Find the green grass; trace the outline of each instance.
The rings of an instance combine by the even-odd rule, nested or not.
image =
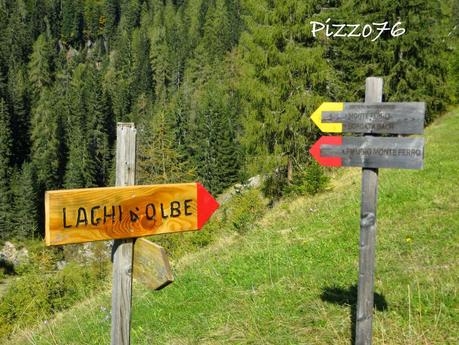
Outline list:
[[[358,269],[359,215],[360,199],[360,173],[358,169],[350,169],[333,179],[334,189],[317,196],[282,201],[271,210],[246,234],[223,238],[209,248],[183,258],[175,265],[176,281],[162,291],[147,291],[136,285],[134,293],[132,323],[132,344],[349,344],[351,339]],[[376,302],[373,325],[373,344],[459,344],[459,302],[457,294],[459,283],[458,255],[459,213],[459,111],[455,110],[434,123],[426,132],[425,168],[420,171],[380,170],[379,187],[375,288]],[[108,292],[96,298],[86,301],[33,330],[29,330],[13,340],[13,344],[108,344],[110,340],[110,296]]]

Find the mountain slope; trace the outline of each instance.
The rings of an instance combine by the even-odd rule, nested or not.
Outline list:
[[[360,172],[357,168],[336,172],[333,190],[312,198],[306,197],[282,202],[269,211],[253,230],[242,236],[223,239],[214,246],[195,255],[186,257],[176,266],[176,282],[161,291],[147,291],[137,286],[134,293],[131,344],[349,344],[352,335],[357,284],[360,192]],[[459,110],[455,109],[431,125],[426,132],[425,168],[420,171],[380,170],[375,289],[376,310],[373,324],[374,344],[456,344],[459,340],[459,325],[457,288],[459,284],[458,254],[459,232],[459,138]],[[108,293],[94,300],[84,302],[37,329],[29,331],[12,342],[19,344],[108,344],[110,334],[110,297]]]

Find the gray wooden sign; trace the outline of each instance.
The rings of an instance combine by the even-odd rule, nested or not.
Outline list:
[[[342,132],[353,133],[397,134],[423,134],[424,128],[425,102],[409,102],[389,103],[343,103],[343,111],[322,111],[322,123],[342,123]]]
[[[321,144],[320,149],[320,157],[335,157],[341,159],[341,166],[375,168],[421,169],[423,167],[424,145],[424,138],[418,137],[411,138],[399,137],[370,137],[372,136],[358,137],[344,136],[340,145]]]

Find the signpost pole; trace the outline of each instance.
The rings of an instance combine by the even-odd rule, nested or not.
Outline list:
[[[135,239],[122,239],[114,241],[112,254],[113,260],[112,299],[111,345],[130,345],[130,330],[132,295],[133,248]],[[135,181],[135,176],[136,130],[133,123],[117,123],[116,165],[116,186],[123,186],[134,185]]]
[[[360,220],[360,240],[359,273],[357,302],[356,325],[356,334],[355,345],[370,345],[372,336],[372,319],[374,292],[375,246],[376,238],[376,214],[377,202],[378,180],[378,168],[362,168],[362,175],[361,207]],[[382,102],[383,84],[382,78],[371,77],[366,79],[365,98],[365,102]]]

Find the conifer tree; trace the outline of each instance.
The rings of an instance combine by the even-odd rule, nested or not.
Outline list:
[[[90,133],[88,125],[89,117],[97,116],[97,114],[88,114],[87,102],[88,98],[85,88],[85,82],[88,78],[87,67],[83,64],[79,64],[74,71],[70,85],[69,96],[69,111],[67,124],[68,148],[68,156],[66,169],[64,186],[67,188],[79,188],[96,186],[96,167],[97,163],[91,155],[89,144]]]
[[[142,93],[149,96],[153,93],[152,71],[149,58],[150,52],[150,42],[146,30],[142,28],[140,29],[134,29],[132,36],[132,72],[134,81],[132,87],[132,95],[133,99],[137,99]]]
[[[209,8],[206,15],[203,37],[201,41],[205,51],[209,56],[209,60],[212,61],[223,56],[231,47],[232,37],[228,12],[225,0],[216,0]]]
[[[346,0],[335,14],[343,22],[370,23],[388,21],[391,27],[400,21],[398,28],[405,28],[405,33],[394,38],[388,30],[373,42],[369,39],[338,39],[330,40],[330,48],[329,55],[335,68],[339,69],[347,90],[358,90],[347,95],[347,99],[364,99],[364,81],[367,76],[380,76],[385,78],[385,101],[423,101],[427,103],[426,121],[430,123],[433,114],[444,110],[450,96],[446,81],[447,77],[447,31],[442,18],[446,18],[441,1],[437,0],[407,0],[402,2],[382,1],[367,3],[355,0]]]
[[[136,27],[138,27],[140,23],[141,7],[140,0],[120,0],[120,11],[121,15],[120,22],[120,29],[129,33]]]
[[[29,79],[31,86],[32,93],[35,100],[37,100],[42,89],[42,88],[51,86],[51,75],[50,62],[51,54],[49,44],[45,34],[41,34],[37,39],[33,45],[33,51],[28,65],[29,71]]]
[[[155,14],[152,25],[149,32],[150,44],[152,48],[150,51],[150,59],[153,75],[155,94],[155,98],[157,102],[164,102],[167,98],[167,90],[171,80],[169,54],[169,49],[166,38],[166,31],[163,19],[163,10],[160,10]]]
[[[193,171],[189,170],[175,146],[174,132],[167,120],[166,114],[164,110],[156,113],[141,131],[142,139],[140,140],[138,161],[138,180],[140,184],[169,183],[190,181],[193,175]]]
[[[205,16],[207,5],[207,1],[199,0],[187,0],[183,7],[183,18],[184,26],[186,29],[186,40],[189,50],[193,51],[197,46],[202,35],[205,20]]]
[[[86,2],[83,11],[83,19],[84,27],[83,31],[84,37],[93,41],[96,41],[99,36],[104,33],[100,29],[100,24],[106,25],[103,21],[101,24],[101,18],[103,12],[103,8],[102,3],[93,1],[88,1],[90,2]]]
[[[241,121],[244,127],[244,132],[241,141],[244,147],[247,161],[246,168],[250,175],[262,173],[272,177],[268,182],[275,186],[273,194],[279,195],[286,184],[292,181],[294,172],[308,159],[307,147],[311,145],[316,131],[308,116],[323,100],[333,100],[337,82],[332,68],[325,59],[325,50],[311,39],[306,20],[312,16],[320,1],[297,2],[291,1],[277,2],[253,0],[245,2],[245,12],[252,14],[246,21],[247,29],[241,36],[238,55],[240,72],[239,83],[239,90],[243,112]]]
[[[28,59],[34,41],[34,37],[31,32],[31,28],[27,22],[27,16],[28,12],[24,2],[22,1],[11,1],[6,6],[6,10],[2,11],[6,14],[6,18],[0,18],[3,19],[9,18],[4,22],[6,26],[1,38],[3,45],[0,49],[0,51],[5,50],[3,54],[7,59],[6,61],[8,65],[11,64],[26,63]],[[7,75],[6,71],[3,72]]]
[[[105,88],[108,92],[112,102],[112,106],[116,121],[127,121],[130,113],[131,106],[133,101],[132,96],[133,77],[132,72],[132,42],[130,37],[126,32],[122,32],[118,38],[115,45],[116,47],[110,54],[109,63],[104,78],[104,84]]]
[[[9,70],[8,85],[11,114],[11,128],[13,140],[12,151],[12,165],[21,166],[22,163],[28,156],[30,149],[29,124],[30,124],[30,98],[27,81],[26,69],[24,65],[12,65]]]
[[[105,34],[108,39],[113,38],[116,32],[117,26],[119,22],[120,18],[120,0],[105,0],[105,12],[104,10],[105,16]]]
[[[27,20],[29,28],[33,38],[36,39],[40,34],[40,33],[44,32],[46,28],[45,23],[45,19],[48,12],[48,8],[47,4],[45,0],[28,0],[26,5],[27,7]]]
[[[14,192],[14,224],[15,234],[21,239],[27,239],[34,238],[38,235],[39,223],[39,218],[38,205],[40,204],[38,198],[36,182],[36,177],[32,165],[28,162],[24,162],[18,178]]]
[[[62,0],[62,20],[61,35],[64,42],[69,44],[73,46],[79,46],[83,41],[83,30],[84,26],[83,9],[82,0]]]
[[[55,94],[45,87],[41,92],[39,100],[32,110],[31,133],[31,156],[33,165],[37,178],[38,190],[40,194],[46,190],[51,190],[60,187],[61,177],[59,173],[62,158],[61,155],[61,145],[60,140],[62,140],[61,124],[59,118],[54,109],[55,99]]]
[[[9,115],[6,103],[3,98],[0,98],[0,128],[3,128],[0,132],[0,239],[4,240],[10,236],[11,224],[11,217],[12,213],[11,204],[10,181],[9,180],[11,168],[10,167],[11,149],[12,141],[9,120]]]
[[[213,193],[219,193],[225,188],[237,179],[239,171],[239,162],[240,153],[238,149],[238,145],[235,139],[234,123],[230,117],[229,102],[228,97],[225,96],[223,88],[213,79],[205,87],[204,94],[201,98],[197,111],[193,138],[194,150],[193,156],[199,180]]]
[[[87,67],[85,82],[86,94],[87,124],[87,130],[85,136],[88,143],[88,147],[89,155],[95,169],[94,183],[99,186],[103,186],[107,185],[110,171],[112,156],[111,144],[109,136],[113,133],[114,124],[112,123],[111,112],[106,94],[101,87],[101,77],[100,73],[95,67],[93,63],[89,63]]]

